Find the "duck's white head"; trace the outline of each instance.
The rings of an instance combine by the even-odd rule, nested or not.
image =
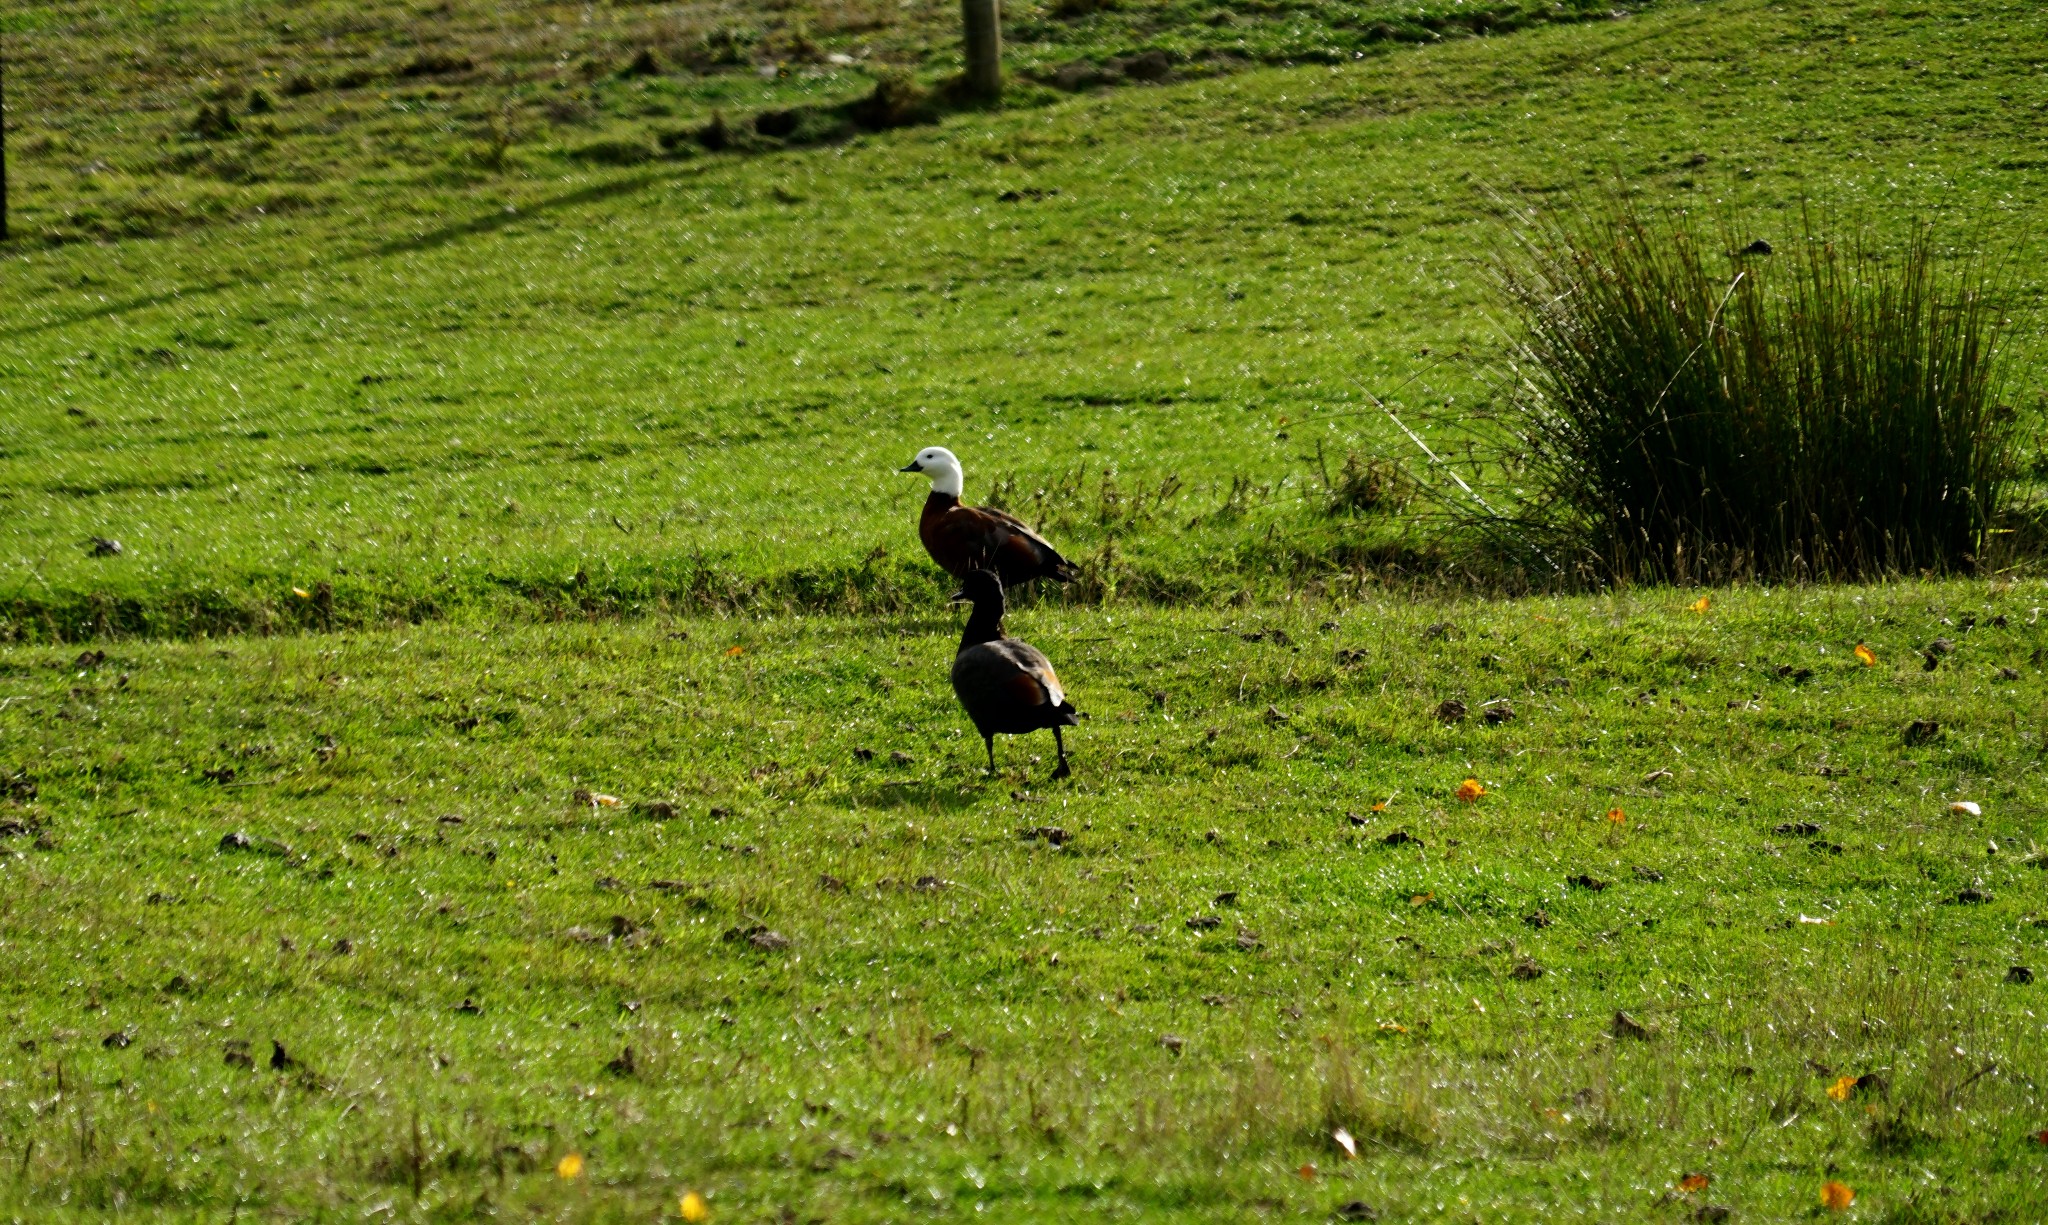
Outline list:
[[[899,471],[925,474],[930,478],[933,491],[958,497],[963,493],[963,471],[959,461],[950,450],[942,447],[930,447],[919,452],[912,462]]]

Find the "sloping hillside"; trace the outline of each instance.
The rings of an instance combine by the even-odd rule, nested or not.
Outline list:
[[[806,149],[566,171],[539,160],[501,174],[449,169],[462,126],[435,128],[436,176],[398,168],[378,141],[335,129],[352,182],[320,206],[159,239],[18,248],[0,269],[13,310],[0,344],[0,534],[20,563],[0,583],[16,634],[345,623],[481,607],[595,610],[765,602],[890,607],[928,581],[902,530],[923,491],[891,474],[918,445],[949,441],[967,457],[971,494],[997,497],[1048,523],[1108,588],[1171,599],[1316,578],[1415,547],[1400,522],[1329,512],[1347,459],[1412,451],[1363,391],[1376,389],[1457,456],[1459,422],[1494,401],[1504,377],[1485,261],[1501,242],[1495,192],[1540,202],[1613,186],[1706,208],[1753,207],[1765,229],[1810,198],[1881,229],[1926,215],[1990,242],[2027,241],[2041,201],[2043,74],[2020,49],[2043,45],[2040,12],[2017,4],[1931,9],[1714,3],[1410,49],[1361,61],[1106,91]],[[29,210],[52,207],[48,157],[30,161]],[[245,133],[200,146],[261,157],[265,138]],[[427,100],[382,89],[375,105],[393,114]],[[319,610],[289,594],[323,583],[334,593]],[[91,177],[65,174],[72,201],[92,199]],[[120,540],[119,558],[92,557],[92,537]]]

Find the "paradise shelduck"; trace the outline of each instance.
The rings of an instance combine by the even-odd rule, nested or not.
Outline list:
[[[1028,643],[1005,636],[1001,627],[1006,605],[1003,586],[996,572],[981,569],[968,572],[953,599],[970,601],[973,605],[951,673],[953,689],[985,741],[991,774],[995,769],[992,740],[996,734],[1020,735],[1048,728],[1054,733],[1059,759],[1052,779],[1069,776],[1061,728],[1078,725],[1078,716],[1046,656]]]
[[[1078,571],[1047,542],[1017,518],[999,510],[965,506],[961,501],[964,474],[957,458],[945,447],[924,448],[902,471],[928,475],[932,488],[920,515],[919,534],[929,554],[945,571],[962,580],[977,569],[992,568],[1004,586],[1013,588],[1042,577],[1064,583],[1077,576]]]

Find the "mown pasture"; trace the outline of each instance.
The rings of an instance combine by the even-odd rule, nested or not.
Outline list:
[[[569,155],[594,124],[657,134],[611,76],[593,109],[479,167],[475,126],[421,121],[459,83],[390,85],[390,127],[278,105],[276,136],[179,137],[199,87],[104,130],[87,100],[25,120],[28,237],[0,259],[0,625],[0,874],[0,1207],[22,1219],[360,1216],[648,1219],[701,1192],[715,1220],[1325,1216],[1357,1201],[1389,1220],[1804,1219],[1829,1180],[1855,1189],[1854,1216],[1899,1221],[2028,1220],[2041,1213],[2043,895],[2041,583],[2030,571],[1873,585],[1479,598],[1421,510],[1334,508],[1347,458],[1414,457],[1376,393],[1492,495],[1513,497],[1513,463],[1464,449],[1460,422],[1504,406],[1506,331],[1488,273],[1507,205],[1620,188],[1786,226],[1810,197],[1884,234],[1930,216],[1958,240],[2015,250],[2014,309],[2034,301],[2045,20],[2027,5],[1758,5],[1723,0],[1290,68],[1259,67],[1018,103],[828,145],[599,164]],[[1046,785],[1050,743],[1003,742],[994,779],[942,679],[958,626],[911,527],[923,482],[890,471],[935,441],[967,459],[970,490],[1039,521],[1089,572],[1077,592],[1020,606],[1012,628],[1049,651],[1082,711],[1071,784]],[[151,144],[206,155],[182,169],[134,161],[111,194],[172,202],[239,156],[232,207],[88,244],[57,215]],[[242,194],[282,147],[333,177],[292,207],[256,214]],[[165,6],[164,29],[204,42],[231,10]]]

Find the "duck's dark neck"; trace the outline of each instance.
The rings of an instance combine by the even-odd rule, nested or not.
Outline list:
[[[966,625],[961,642],[961,651],[985,643],[1003,639],[1002,622],[1005,610],[1003,600],[998,599],[977,601]]]
[[[960,504],[961,500],[958,495],[932,490],[928,496],[923,512],[926,517],[941,514]]]

